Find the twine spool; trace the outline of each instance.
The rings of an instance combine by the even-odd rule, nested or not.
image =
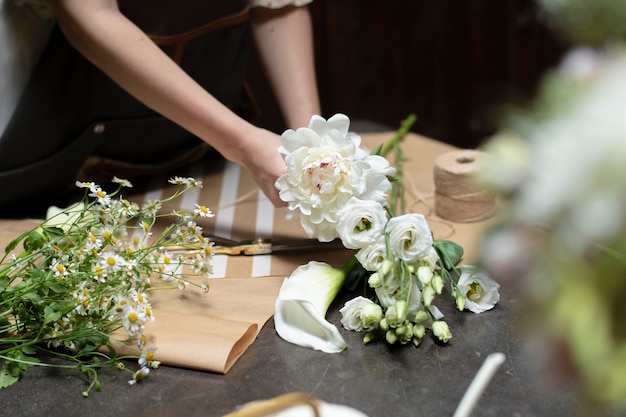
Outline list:
[[[483,152],[475,150],[461,150],[445,153],[436,158],[434,166],[435,198],[435,212],[441,219],[462,223],[476,222],[492,216],[496,210],[495,199],[494,195],[477,182],[475,178],[487,161],[488,155]]]

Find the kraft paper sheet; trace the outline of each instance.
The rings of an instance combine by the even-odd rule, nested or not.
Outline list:
[[[214,255],[214,276],[209,293],[204,295],[197,289],[157,291],[150,295],[156,322],[147,324],[145,333],[149,344],[157,345],[157,358],[164,364],[225,374],[253,342],[263,326],[273,315],[275,301],[282,282],[297,267],[311,260],[324,261],[336,267],[342,266],[352,255],[349,250],[335,250],[283,254],[248,256]],[[186,194],[183,198],[164,206],[164,212],[180,209],[193,209],[196,203],[207,206],[215,213],[215,217],[198,221],[206,233],[237,240],[253,239],[258,237],[277,239],[306,237],[298,221],[285,220],[283,209],[275,209],[258,190],[252,176],[234,164],[216,158],[215,162],[194,165],[175,175],[202,178],[204,188]],[[433,162],[438,155],[456,149],[449,145],[411,133],[405,137],[402,145],[404,156],[404,180],[407,187],[407,211],[422,213],[427,217],[435,238],[453,240],[465,248],[464,263],[471,263],[477,255],[479,239],[490,220],[474,223],[456,223],[440,219],[434,214]],[[139,203],[170,195],[174,187],[167,183],[169,176],[155,176],[149,186],[129,189],[123,197]],[[15,237],[39,224],[39,220],[0,220],[0,246],[4,248]],[[388,141],[394,133],[362,134],[363,143],[371,149]]]

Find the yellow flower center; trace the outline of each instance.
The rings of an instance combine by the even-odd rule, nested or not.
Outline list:
[[[113,257],[111,256],[106,259],[106,263],[110,266],[112,266],[116,265],[116,259]]]
[[[110,231],[104,231],[102,235],[105,240],[109,240],[110,239],[112,235]]]
[[[133,311],[132,311],[128,313],[127,317],[129,322],[134,323],[135,323],[138,321],[139,317],[137,313]]]
[[[55,267],[58,272],[61,273],[65,272],[65,268],[64,265],[60,264],[56,264],[56,266]]]
[[[469,289],[467,293],[467,298],[473,301],[480,300],[484,294],[484,290],[482,286],[475,282],[471,284],[470,283]]]

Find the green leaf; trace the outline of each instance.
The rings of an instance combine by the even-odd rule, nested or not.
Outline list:
[[[21,351],[26,355],[33,355],[37,353],[37,351],[34,347],[29,345],[24,345],[26,346],[22,346]]]
[[[437,252],[442,262],[445,269],[449,270],[454,268],[462,258],[464,251],[462,247],[454,242],[446,240],[436,240],[433,242],[433,246]]]
[[[23,243],[24,247],[27,252],[31,253],[41,248],[45,245],[46,241],[45,236],[41,232],[42,229],[39,228],[26,233],[26,237]]]
[[[0,371],[0,389],[5,388],[13,384],[18,381],[21,375],[22,371],[18,368],[10,366],[11,362],[5,362],[4,366]],[[17,370],[17,372],[14,371]]]
[[[44,324],[52,323],[57,321],[61,318],[62,314],[61,312],[55,310],[52,306],[49,305],[44,308]]]

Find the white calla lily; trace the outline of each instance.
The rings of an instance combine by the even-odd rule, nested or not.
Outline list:
[[[45,226],[54,226],[62,229],[66,234],[73,225],[82,222],[87,223],[85,222],[93,216],[90,213],[86,215],[86,208],[85,203],[81,201],[73,204],[65,208],[60,208],[56,206],[51,206],[47,209]]]
[[[327,310],[342,286],[346,276],[345,271],[334,268],[323,262],[312,261],[307,264],[300,266],[283,282],[276,302],[274,319],[276,331],[280,337],[289,342],[300,346],[307,347],[329,353],[334,353],[342,351],[348,346],[336,327],[325,319]]]

